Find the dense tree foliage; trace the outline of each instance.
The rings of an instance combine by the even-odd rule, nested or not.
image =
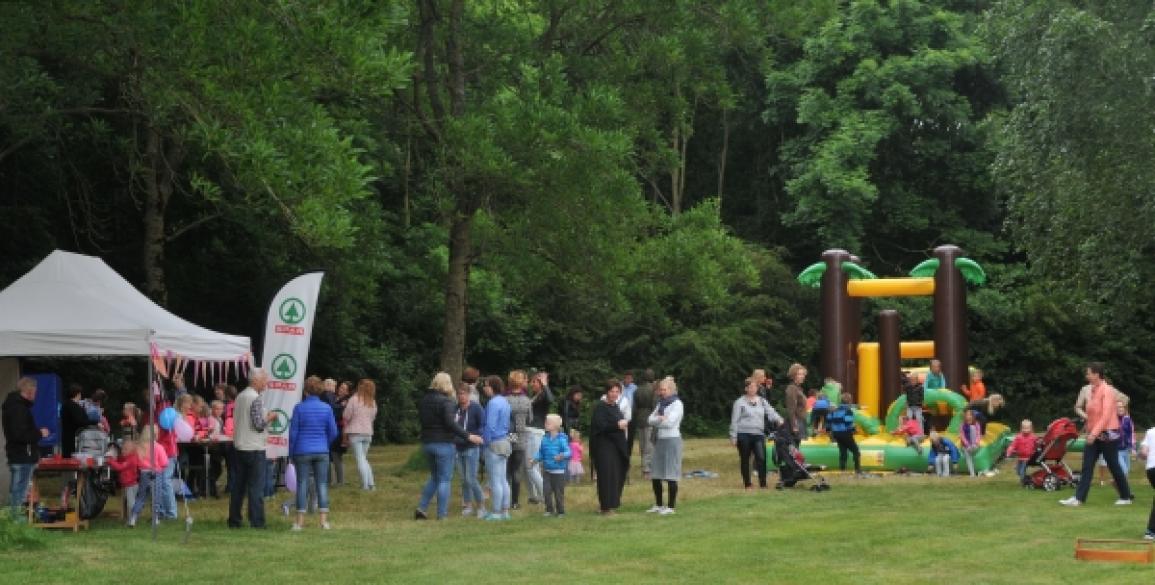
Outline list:
[[[816,1],[456,0],[301,2],[67,2],[26,0],[0,3],[0,203],[0,285],[8,284],[55,247],[99,255],[148,294],[183,316],[223,331],[259,336],[267,300],[283,281],[305,268],[327,270],[309,370],[338,377],[370,376],[380,381],[381,434],[391,441],[414,438],[413,397],[438,367],[457,372],[467,362],[495,374],[520,366],[549,369],[557,386],[594,386],[623,369],[650,367],[678,378],[697,432],[718,428],[749,370],[763,366],[780,377],[792,361],[814,363],[818,345],[816,296],[793,280],[825,247],[847,247],[879,275],[903,275],[939,243],[957,243],[989,271],[990,283],[970,294],[972,359],[1010,400],[1009,417],[1068,414],[1084,360],[1105,360],[1141,415],[1152,415],[1155,269],[1145,260],[1155,249],[1155,117],[1150,2],[883,0]],[[35,362],[127,396],[137,375],[134,364]],[[877,309],[899,308],[907,337],[925,338],[931,327],[928,301],[899,299],[868,302],[862,320],[869,339]]]

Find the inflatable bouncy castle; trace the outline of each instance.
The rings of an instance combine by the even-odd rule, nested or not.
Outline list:
[[[845,250],[828,250],[822,254],[822,261],[807,268],[797,277],[801,284],[821,289],[821,376],[838,382],[857,404],[856,423],[863,469],[921,471],[927,467],[925,441],[922,454],[886,431],[896,429],[899,413],[906,409],[905,397],[900,396],[904,360],[940,359],[948,388],[925,391],[924,411],[931,416],[933,428],[959,444],[957,436],[967,401],[958,391],[969,380],[966,323],[966,284],[982,285],[987,277],[979,264],[963,256],[960,248],[948,244],[935,249],[934,256],[915,267],[908,277],[880,278],[861,266],[858,260]],[[885,298],[902,296],[928,296],[933,298],[933,340],[900,340],[900,313],[889,308],[878,313],[878,340],[863,342],[861,298]],[[1011,433],[1003,424],[988,423],[975,464],[982,471],[994,465],[1009,442]],[[803,440],[801,448],[808,463],[829,466],[838,465],[838,448],[824,436]]]

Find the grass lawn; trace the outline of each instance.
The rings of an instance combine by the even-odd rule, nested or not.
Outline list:
[[[88,533],[49,533],[40,549],[0,551],[0,572],[4,583],[355,583],[764,583],[880,584],[967,583],[1151,583],[1155,566],[1080,562],[1073,559],[1074,538],[1141,538],[1152,492],[1137,469],[1132,475],[1137,505],[1116,508],[1113,488],[1094,486],[1086,506],[1068,510],[1056,501],[1073,493],[1070,489],[1054,494],[1018,489],[1010,464],[995,478],[891,477],[859,479],[829,475],[833,490],[817,494],[804,489],[747,493],[740,488],[736,455],[725,440],[695,440],[687,442],[685,470],[708,469],[721,473],[718,479],[689,479],[682,482],[677,515],[659,518],[642,512],[652,503],[650,485],[635,478],[626,491],[621,515],[607,519],[596,515],[596,497],[589,483],[567,489],[567,518],[542,518],[540,506],[525,506],[510,522],[492,523],[458,517],[460,503],[451,506],[452,518],[444,522],[414,522],[411,515],[426,474],[402,471],[413,446],[374,447],[371,453],[379,490],[371,494],[346,486],[332,491],[333,531],[322,533],[313,517],[303,533],[290,533],[288,519],[278,513],[286,491],[265,504],[270,519],[268,531],[226,529],[226,500],[191,503],[195,523],[189,544],[183,544],[184,522],[162,524],[157,543],[146,528],[124,529],[116,519],[100,519]],[[347,479],[357,480],[351,456],[346,458]]]

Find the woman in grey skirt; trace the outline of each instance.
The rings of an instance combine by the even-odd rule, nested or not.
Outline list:
[[[656,434],[656,439],[651,467],[651,478],[656,504],[647,511],[663,515],[670,515],[675,513],[678,484],[681,475],[682,465],[683,444],[679,428],[684,413],[683,404],[677,394],[677,387],[673,377],[666,377],[658,383],[658,404],[648,418],[649,425]],[[668,485],[668,505],[663,505],[662,480]]]

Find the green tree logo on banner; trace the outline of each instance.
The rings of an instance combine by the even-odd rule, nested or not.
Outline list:
[[[295,358],[291,355],[287,353],[281,353],[274,358],[271,369],[274,376],[279,380],[289,380],[293,378],[297,371],[297,364]]]
[[[286,324],[298,324],[304,320],[307,312],[304,304],[299,298],[288,298],[279,306],[279,318]]]
[[[285,433],[288,427],[288,416],[282,409],[275,409],[271,412],[275,413],[275,418],[271,421],[269,423],[267,428],[269,433],[275,435],[280,435]]]

